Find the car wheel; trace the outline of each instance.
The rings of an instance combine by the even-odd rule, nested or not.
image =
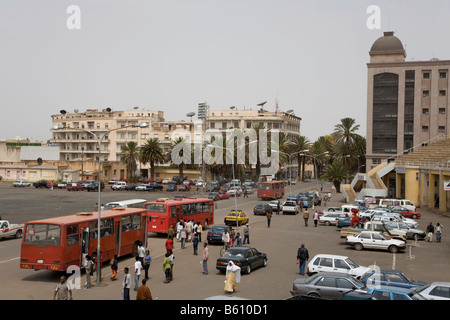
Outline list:
[[[309,293],[308,296],[310,297],[314,297],[318,298],[321,296],[319,294],[315,293]]]
[[[251,268],[250,264],[248,264],[245,271],[246,271],[246,274],[250,274],[251,272]]]
[[[331,224],[329,221],[325,221],[325,225],[328,226],[332,225]]]
[[[354,246],[355,249],[359,251],[363,249],[363,245],[360,243],[356,243]]]
[[[20,230],[18,230],[15,235],[15,238],[18,239],[22,238],[22,231]]]
[[[412,219],[417,219],[417,215],[413,214],[415,215],[412,215]]]
[[[394,253],[398,253],[399,250],[397,246],[393,245],[392,245],[388,248],[389,252]]]

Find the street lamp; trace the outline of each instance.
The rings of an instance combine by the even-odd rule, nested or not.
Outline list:
[[[52,127],[53,130],[72,129],[86,132],[90,134],[97,140],[98,144],[99,157],[98,162],[99,160],[98,183],[98,215],[97,224],[98,222],[97,231],[97,285],[100,285],[101,271],[100,265],[101,263],[101,230],[100,226],[101,218],[101,161],[101,142],[110,132],[126,128],[133,127],[144,128],[148,126],[146,122],[138,124],[134,124],[117,128],[111,129],[107,131],[100,137],[91,131],[83,128],[68,128],[60,125],[56,125]]]

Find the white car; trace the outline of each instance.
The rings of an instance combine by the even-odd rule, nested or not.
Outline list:
[[[142,184],[138,186],[136,186],[135,191],[146,191],[147,189],[147,184]]]
[[[410,227],[414,229],[418,227],[418,222],[412,219],[402,217],[402,216],[389,213],[381,215],[373,215],[371,220],[374,221],[393,222],[402,222],[406,224]]]
[[[32,184],[25,181],[19,180],[20,181],[15,181],[13,184],[14,187],[30,187],[31,185]]]
[[[126,186],[126,182],[122,181],[118,181],[120,182],[117,182],[112,186],[111,187],[112,190],[124,190]]]
[[[308,276],[312,275],[319,272],[329,272],[342,273],[349,274],[358,278],[360,277],[370,270],[368,267],[360,266],[356,263],[346,256],[326,254],[318,254],[311,259],[309,263],[307,268],[307,272]]]
[[[427,299],[432,300],[450,300],[450,282],[432,282],[431,284],[418,288],[415,291],[419,293],[424,297]]]
[[[276,210],[278,206],[279,202],[280,204],[280,211],[282,208],[280,201],[276,200],[273,200],[269,202],[268,205],[274,210]]]
[[[346,241],[347,244],[353,247],[357,250],[368,249],[376,249],[387,250],[392,253],[396,253],[406,248],[406,242],[401,240],[393,239],[387,239],[385,236],[378,232],[368,231],[363,231],[357,235],[351,236],[347,236]]]
[[[241,195],[242,191],[243,190],[239,187],[232,187],[226,192],[232,196],[238,195],[236,196],[239,197]]]
[[[327,226],[333,225],[337,225],[338,218],[339,219],[343,219],[347,217],[348,216],[344,213],[338,212],[330,212],[325,214],[319,218],[319,222]]]
[[[281,208],[283,213],[283,214],[288,213],[298,214],[299,212],[299,208],[298,204],[294,201],[287,201],[285,202],[284,202]]]

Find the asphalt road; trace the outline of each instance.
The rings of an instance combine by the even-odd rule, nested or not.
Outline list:
[[[238,197],[238,208],[243,210],[250,218],[250,244],[268,255],[268,267],[254,270],[250,275],[243,275],[234,296],[262,300],[282,300],[290,297],[289,291],[294,280],[299,277],[296,262],[296,252],[301,243],[306,244],[312,258],[315,254],[324,253],[346,255],[359,264],[366,266],[374,264],[382,268],[394,268],[402,271],[413,279],[427,282],[440,281],[450,281],[450,241],[444,228],[450,225],[449,218],[430,211],[418,209],[422,215],[418,227],[424,229],[429,222],[439,222],[444,226],[442,244],[421,241],[409,251],[393,255],[387,252],[371,250],[356,251],[348,247],[340,237],[337,228],[324,226],[314,227],[311,218],[309,227],[305,227],[301,215],[273,215],[271,228],[267,228],[266,216],[253,216],[252,209],[258,201],[255,193],[248,198]],[[180,249],[180,244],[175,242],[174,281],[165,285],[162,267],[165,237],[149,233],[149,246],[153,260],[150,270],[150,279],[148,283],[153,296],[161,300],[201,300],[212,296],[224,294],[224,275],[215,269],[215,262],[219,255],[220,245],[210,245],[209,275],[202,275],[201,256],[203,247],[199,246],[199,256],[194,256],[191,243],[184,249]],[[8,184],[2,183],[0,187],[0,215],[12,223],[23,223],[27,221],[71,214],[82,211],[92,211],[97,201],[97,192],[69,192],[65,190],[55,190],[28,188],[23,189],[13,188]],[[53,272],[24,270],[19,268],[20,240],[8,239],[0,241],[0,280],[3,288],[0,292],[0,299],[8,300],[51,299],[59,274]],[[110,273],[109,265],[102,268],[103,279],[99,288],[95,284],[91,290],[74,290],[74,299],[81,300],[120,300],[124,266],[132,267],[135,261],[131,256],[119,259],[119,280],[113,282],[109,279]],[[167,195],[166,192],[151,193],[142,192],[112,191],[107,187],[102,194],[102,202],[140,198],[151,200]],[[223,218],[234,206],[234,200],[218,200],[215,215],[215,224],[223,224]],[[316,182],[305,182],[292,186],[292,191],[297,193],[315,187]],[[334,193],[329,206],[342,205],[340,195]],[[330,191],[330,184],[324,183],[324,192]],[[135,292],[131,289],[131,299],[135,299]],[[84,284],[84,273],[80,282]],[[205,231],[202,239],[206,239]]]

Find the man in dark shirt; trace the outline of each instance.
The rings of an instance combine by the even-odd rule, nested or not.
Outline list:
[[[304,244],[301,244],[301,246],[298,250],[297,254],[297,258],[299,265],[299,271],[300,275],[304,275],[306,263],[309,258],[309,253]]]

